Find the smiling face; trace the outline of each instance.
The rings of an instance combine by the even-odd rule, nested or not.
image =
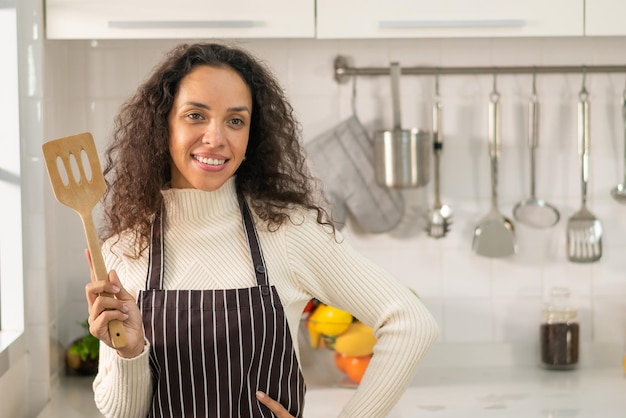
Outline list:
[[[202,65],[195,68],[181,80],[168,118],[169,132],[169,148],[171,159],[171,185],[175,188],[192,188],[210,191],[218,189],[234,174],[244,159],[248,141],[251,119],[252,99],[250,90],[238,73],[230,67],[216,67]]]

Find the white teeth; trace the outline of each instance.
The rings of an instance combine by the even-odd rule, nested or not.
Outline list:
[[[194,155],[193,157],[197,160],[205,164],[210,165],[220,165],[224,164],[226,160],[220,159],[216,159],[200,157],[201,156]]]

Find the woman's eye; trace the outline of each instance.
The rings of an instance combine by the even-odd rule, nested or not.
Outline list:
[[[242,119],[236,118],[232,118],[230,122],[231,124],[236,126],[243,125],[244,121]]]
[[[201,115],[198,113],[190,113],[192,114],[188,114],[187,117],[194,120],[197,120],[201,118]]]

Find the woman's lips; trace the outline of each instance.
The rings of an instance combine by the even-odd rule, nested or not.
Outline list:
[[[202,163],[207,165],[216,166],[223,165],[226,161],[226,159],[216,158],[204,157],[197,155],[193,155],[193,158],[198,161]]]
[[[220,171],[226,167],[226,164],[229,160],[221,156],[216,158],[212,157],[205,157],[197,155],[193,155],[192,157],[197,164],[199,168],[205,171],[210,172],[216,172]]]

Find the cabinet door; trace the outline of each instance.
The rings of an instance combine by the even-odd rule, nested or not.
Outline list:
[[[409,0],[317,0],[317,38],[396,38],[441,37],[510,37],[533,36],[583,36],[583,0]]]
[[[626,25],[624,21],[626,14],[626,3],[622,0],[587,0],[585,3],[585,35],[590,36],[607,36],[626,35]]]
[[[232,3],[214,0],[46,0],[46,14],[47,38],[52,39],[117,39],[236,38],[270,38],[285,37],[296,38],[315,37],[315,0],[242,0]]]

